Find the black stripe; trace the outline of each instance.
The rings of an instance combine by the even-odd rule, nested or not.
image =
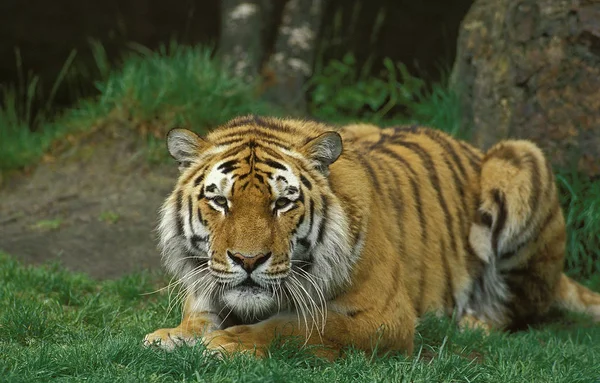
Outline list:
[[[301,181],[308,190],[312,190],[312,185],[310,181],[303,175],[301,173],[300,178]]]
[[[248,177],[251,173],[244,173],[246,174],[239,175],[237,176],[237,180],[241,180],[240,181]]]
[[[425,255],[423,252],[420,257],[421,260],[420,265],[420,270],[419,293],[418,309],[417,313],[418,315],[423,314],[425,309],[424,304],[424,296],[426,279],[425,276],[425,266],[426,268],[425,259]]]
[[[248,116],[250,117],[237,118],[233,120],[228,122],[226,125],[227,128],[234,128],[239,126],[248,125],[254,123],[254,116]]]
[[[485,226],[491,229],[493,221],[492,215],[487,212],[483,211],[478,211],[478,215],[479,223],[481,223]]]
[[[464,181],[467,175],[465,167],[464,166],[449,137],[441,134],[440,132],[429,129],[423,129],[422,132],[439,145],[451,156],[454,163],[458,168]]]
[[[515,250],[498,255],[502,259],[508,259],[516,255],[523,247],[527,245],[533,241],[537,241],[538,239],[544,232],[559,212],[561,208],[557,201],[553,201],[554,203],[552,208],[547,214],[536,233],[535,234],[535,238],[531,238],[531,236],[521,240],[516,246]]]
[[[361,164],[365,169],[372,181],[376,193],[381,197],[382,193],[381,185],[372,166],[369,163],[368,159],[367,159],[362,156],[361,157]]]
[[[305,218],[305,213],[303,212],[298,220],[294,229],[294,233],[296,233],[298,229],[302,224]]]
[[[385,173],[388,177],[385,178],[388,182],[388,189],[393,191],[389,193],[391,202],[395,210],[397,222],[400,232],[400,242],[403,248],[405,244],[403,232],[404,224],[403,226],[404,218],[404,205],[405,205],[402,188],[400,188],[400,182],[397,173],[393,171],[389,165],[385,163],[382,158],[375,157],[371,157],[371,161],[377,164],[380,171]],[[406,253],[402,250],[402,254]],[[390,177],[392,181],[389,181]]]
[[[248,148],[247,147],[246,145],[239,145],[231,148],[225,152],[220,154],[221,158],[225,158],[232,157],[238,154],[242,151]]]
[[[454,167],[450,165],[447,157],[443,154],[444,162],[451,172],[454,185],[454,189],[456,190],[458,199],[459,199],[457,206],[457,213],[459,221],[459,225],[461,232],[460,236],[461,240],[468,237],[468,233],[470,229],[469,225],[468,220],[465,216],[468,208],[467,196],[464,186],[464,180],[461,180],[456,171]]]
[[[229,173],[237,167],[236,165],[238,161],[237,159],[233,159],[225,162],[221,164],[218,168],[222,173],[227,174]]]
[[[277,140],[270,139],[262,137],[259,137],[258,139],[263,142],[269,144],[279,147],[286,150],[291,150],[291,149],[288,144],[285,143],[281,141]],[[260,147],[264,149],[264,147],[262,146]]]
[[[532,188],[529,200],[530,210],[531,210],[530,215],[526,221],[524,228],[528,228],[531,224],[535,216],[537,216],[539,203],[541,195],[541,183],[542,181],[540,172],[539,163],[533,155],[529,154],[526,157],[527,162],[531,165],[531,184]]]
[[[311,236],[310,235],[312,232],[312,230],[314,222],[314,207],[315,205],[313,200],[309,198],[308,201],[309,205],[310,203],[309,212],[309,228],[308,226],[307,236]]]
[[[476,173],[480,173],[481,161],[481,154],[475,151],[475,149],[468,144],[460,140],[456,140],[464,151],[471,167]]]
[[[237,136],[242,136],[242,137],[250,135],[255,135],[254,139],[257,140],[267,142],[284,148],[289,149],[289,143],[285,142],[282,138],[278,136],[273,134],[266,130],[262,130],[254,128],[243,128],[245,129],[236,130],[234,134]]]
[[[322,218],[319,224],[317,240],[317,243],[321,244],[326,230],[326,226],[328,218],[327,216],[328,210],[328,203],[329,203],[328,199],[326,195],[322,195]]]
[[[176,206],[176,215],[177,234],[179,235],[183,235],[184,231],[183,230],[183,224],[181,215],[181,211],[183,202],[183,192],[184,191],[180,190],[177,195]]]
[[[504,197],[498,188],[497,189],[492,190],[492,197],[494,200],[498,207],[498,216],[492,234],[492,247],[497,257],[499,254],[498,244],[499,236],[504,227],[506,222],[507,214]]]
[[[424,242],[426,242],[428,237],[426,225],[425,215],[423,209],[422,200],[420,190],[418,184],[415,179],[417,175],[415,171],[411,165],[407,160],[397,153],[384,147],[381,147],[376,151],[390,157],[401,163],[403,169],[407,169],[410,174],[408,174],[408,177],[414,197],[418,214],[419,223],[421,231],[421,237]]]
[[[190,239],[192,246],[199,250],[204,251],[204,249],[200,247],[200,244],[207,243],[208,241],[208,236],[205,236],[193,235]]]
[[[507,145],[502,145],[498,147],[486,156],[486,161],[491,158],[497,158],[505,161],[511,163],[514,167],[521,168],[521,162],[520,158],[515,149],[511,144],[505,144]]]
[[[195,179],[194,183],[194,187],[196,187],[202,182],[204,178],[204,174],[203,173],[201,174]]]
[[[261,169],[255,168],[255,172],[259,172],[263,174],[270,179],[273,179],[273,175],[274,176],[272,172],[266,171]]]
[[[263,176],[262,176],[259,174],[255,173],[254,176],[259,182],[264,183],[265,183]]]
[[[205,187],[206,192],[214,192],[218,189],[217,188],[216,184],[212,184]]]
[[[269,159],[268,159],[264,161],[265,164],[274,168],[282,170],[287,170],[287,167],[280,163],[276,161]]]
[[[420,129],[418,125],[414,124],[413,125],[407,126],[397,126],[392,128],[394,132],[395,135],[399,135],[407,133],[412,133],[412,134],[420,132],[423,129]]]
[[[403,141],[399,141],[394,144],[407,148],[418,155],[430,176],[430,181],[437,194],[439,203],[444,213],[446,227],[450,229],[450,238],[452,250],[456,254],[458,253],[457,244],[456,242],[453,216],[450,214],[449,209],[441,189],[441,185],[435,164],[430,156],[425,149],[418,144],[413,142]]]
[[[307,237],[302,238],[298,239],[297,243],[306,248],[306,249],[310,249],[311,247],[311,246],[310,242],[309,242]]]
[[[442,260],[446,278],[446,294],[444,295],[449,295],[451,303],[449,306],[453,308],[457,306],[454,298],[453,283],[453,277],[452,273],[447,256],[446,257],[447,251],[445,241],[442,240],[441,245],[441,251],[440,255]]]
[[[215,145],[220,146],[224,146],[236,143],[240,143],[244,141],[245,138],[243,137],[231,137],[231,138],[220,141],[215,142]]]
[[[547,227],[551,222],[561,211],[561,207],[557,200],[553,200],[555,201],[552,201],[553,205],[552,209],[550,211],[547,216],[542,223],[538,231],[538,235],[543,233]]]
[[[253,115],[238,120],[234,120],[229,122],[226,126],[226,128],[233,128],[240,127],[246,125],[253,125],[254,127],[267,128],[272,130],[281,131],[289,131],[290,127],[278,121],[273,121],[267,120],[259,116]]]
[[[198,220],[205,226],[207,226],[207,222],[208,221],[204,220],[200,207],[199,206],[197,210],[198,216]]]
[[[188,196],[188,220],[190,228],[190,230],[192,233],[194,232],[193,227],[193,209],[192,198],[189,194]]]

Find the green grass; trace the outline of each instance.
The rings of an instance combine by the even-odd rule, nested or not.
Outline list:
[[[227,73],[213,56],[213,49],[201,47],[184,47],[173,43],[156,51],[140,49],[124,58],[122,67],[110,69],[100,47],[95,46],[98,68],[105,78],[96,84],[98,95],[92,99],[84,99],[76,106],[49,120],[47,112],[32,117],[31,105],[35,102],[37,80],[33,77],[23,90],[5,87],[0,112],[0,172],[20,168],[37,162],[47,150],[54,140],[67,134],[89,131],[101,126],[112,125],[120,129],[131,128],[141,133],[143,138],[148,140],[150,146],[158,147],[156,140],[162,141],[165,133],[174,126],[184,126],[202,132],[241,114],[276,112],[272,108],[257,99],[254,85],[245,83]],[[36,129],[32,132],[28,127],[34,123]]]
[[[577,171],[559,171],[557,173],[557,184],[559,188],[562,205],[568,230],[567,243],[567,254],[566,267],[570,274],[585,278],[594,278],[600,281],[600,179],[591,180]]]
[[[83,381],[101,382],[138,381],[161,382],[184,381],[223,382],[446,382],[596,382],[600,376],[600,327],[591,325],[582,317],[559,316],[558,321],[533,330],[512,334],[495,333],[487,337],[478,332],[460,332],[446,319],[427,318],[419,325],[415,356],[408,358],[398,355],[370,358],[359,352],[351,351],[348,357],[332,364],[311,356],[289,345],[271,349],[271,358],[259,361],[245,355],[223,360],[203,355],[201,346],[182,348],[170,353],[141,347],[141,340],[146,333],[159,327],[177,324],[177,308],[167,315],[168,296],[166,292],[147,295],[165,282],[157,275],[137,274],[113,281],[97,282],[81,274],[69,273],[55,265],[33,267],[21,265],[6,255],[0,256],[0,380],[10,382]]]

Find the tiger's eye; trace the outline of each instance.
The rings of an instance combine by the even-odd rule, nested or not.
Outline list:
[[[283,197],[282,198],[278,198],[275,202],[275,206],[277,209],[281,209],[284,208],[292,202],[292,201],[287,198]]]
[[[227,207],[228,202],[226,198],[222,196],[218,196],[213,198],[213,202],[219,206],[222,207]]]

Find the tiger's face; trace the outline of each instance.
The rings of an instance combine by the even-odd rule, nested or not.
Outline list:
[[[225,138],[211,142],[200,138],[190,131],[178,129],[171,132],[168,137],[169,152],[179,161],[182,170],[178,184],[169,201],[165,203],[160,227],[162,248],[167,257],[166,262],[169,269],[187,280],[187,284],[199,294],[207,294],[239,313],[255,315],[272,310],[286,298],[282,296],[286,283],[307,276],[313,266],[313,253],[323,239],[327,205],[318,187],[324,179],[323,170],[337,158],[341,151],[341,142],[336,132],[316,139],[312,146],[294,151],[282,150],[260,141],[260,137],[243,138],[232,144],[221,144]]]
[[[210,233],[204,249],[209,255],[208,267],[211,274],[228,288],[224,290],[223,299],[230,305],[256,304],[252,299],[262,302],[264,306],[270,306],[274,290],[291,273],[293,253],[297,248],[297,233],[308,212],[298,172],[291,163],[282,158],[273,159],[258,148],[247,147],[234,157],[218,161],[208,167],[205,178],[194,190],[198,197],[196,206]],[[195,240],[190,236],[189,241]]]

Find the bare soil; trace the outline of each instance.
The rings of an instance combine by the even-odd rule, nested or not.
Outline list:
[[[160,266],[160,255],[156,248],[156,226],[158,209],[174,184],[177,174],[177,167],[172,163],[150,164],[145,154],[146,144],[132,131],[125,130],[118,133],[98,132],[56,157],[49,157],[28,174],[21,174],[4,181],[0,189],[0,249],[23,262],[36,264],[52,261],[58,261],[70,270],[85,272],[98,279],[117,277],[131,272],[146,269],[157,270]]]

